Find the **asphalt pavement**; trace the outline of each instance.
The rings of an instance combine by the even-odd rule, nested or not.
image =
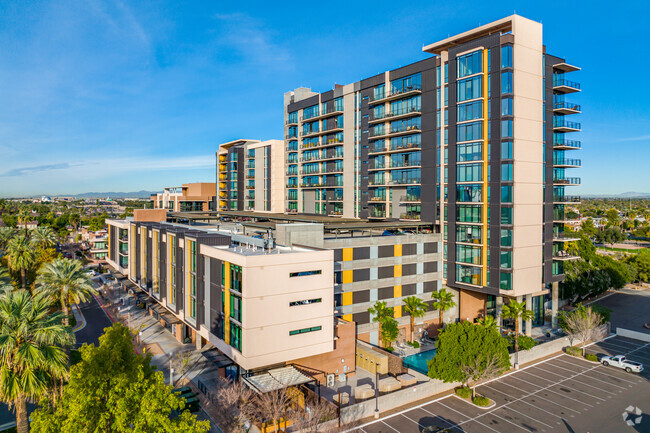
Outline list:
[[[650,324],[650,290],[646,289],[636,289],[625,288],[621,290],[596,302],[596,303],[605,307],[611,310],[611,331],[616,333],[616,328],[620,327],[626,329],[639,332],[650,333],[650,329],[643,328],[644,323]]]

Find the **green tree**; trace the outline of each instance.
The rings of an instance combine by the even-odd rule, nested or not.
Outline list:
[[[392,317],[388,317],[384,319],[381,325],[381,338],[385,348],[389,348],[399,335],[399,324],[397,320]]]
[[[150,364],[151,355],[143,356],[135,353],[130,330],[117,322],[99,338],[99,347],[85,344],[80,348],[82,360],[71,368],[69,384],[64,387],[62,398],[56,406],[44,405],[32,414],[32,428],[34,433],[113,433],[140,432],[147,433],[166,432],[201,433],[208,430],[210,424],[198,420],[185,409],[184,400],[172,391],[171,387],[164,384],[163,375]],[[172,416],[177,411],[180,416]]]
[[[15,408],[18,433],[25,433],[29,431],[29,423],[27,415],[27,401],[41,399],[52,381],[65,378],[67,374],[67,357],[62,347],[74,343],[74,337],[70,330],[62,324],[60,313],[50,313],[50,300],[41,296],[31,297],[27,291],[20,290],[15,292],[10,292],[0,297],[0,399]]]
[[[627,263],[635,269],[636,277],[633,281],[639,280],[637,281],[650,282],[650,250],[644,249],[637,254],[627,259]]]
[[[520,324],[519,326],[520,320],[525,321],[531,320],[534,318],[534,314],[532,310],[526,309],[525,305],[525,301],[518,302],[512,298],[509,303],[504,305],[502,309],[502,316],[505,318],[513,319],[515,324],[515,351],[518,357],[519,344]]]
[[[9,241],[6,252],[8,264],[11,270],[16,271],[20,271],[22,288],[23,290],[27,290],[27,283],[26,279],[27,271],[32,267],[35,262],[36,256],[31,239],[26,235],[22,234],[17,236],[16,236]]]
[[[39,270],[36,282],[36,292],[48,297],[52,300],[59,303],[64,316],[64,325],[69,326],[69,313],[71,304],[85,302],[90,299],[91,294],[95,293],[90,277],[83,269],[80,262],[69,259],[57,259],[52,262],[44,264]]]
[[[436,292],[432,292],[431,297],[435,300],[432,305],[434,309],[439,309],[440,330],[444,327],[444,323],[443,319],[444,312],[452,308],[456,305],[455,301],[453,299],[453,293],[449,292],[445,289],[442,289]]]
[[[14,228],[10,227],[0,227],[0,250],[4,251],[6,248],[10,240],[15,236],[16,232]]]
[[[486,315],[486,316],[477,320],[477,323],[482,326],[488,329],[492,329],[498,331],[499,327],[499,324],[497,320],[491,315]]]
[[[453,382],[460,382],[466,386],[470,380],[480,380],[486,373],[497,374],[504,371],[510,367],[510,360],[508,350],[508,342],[495,330],[466,321],[449,324],[439,335],[436,356],[428,362],[428,377],[442,380],[446,383]]]
[[[414,341],[414,322],[416,318],[423,317],[426,312],[428,308],[427,304],[422,300],[415,296],[410,296],[403,299],[405,312],[409,314],[410,324],[411,337],[411,341]]]
[[[377,301],[373,306],[368,308],[368,312],[372,317],[372,321],[379,324],[379,335],[382,336],[383,332],[383,324],[387,318],[393,318],[393,309],[387,306],[386,302],[382,301]],[[382,338],[382,342],[385,346],[385,343]]]
[[[591,237],[595,236],[597,230],[591,217],[587,218],[582,224],[581,227],[581,231],[591,238]]]
[[[13,290],[14,287],[13,287],[11,278],[7,268],[3,267],[5,266],[0,265],[0,295],[5,292]]]
[[[40,245],[43,250],[44,250],[57,244],[57,238],[56,234],[51,227],[45,226],[39,226],[32,231],[31,236],[32,241]]]
[[[105,217],[103,216],[98,216],[92,218],[89,225],[89,230],[93,231],[97,231],[101,230],[105,228]]]
[[[618,209],[610,209],[606,212],[606,216],[608,223],[608,225],[613,227],[617,227],[620,225],[620,221],[618,213]]]

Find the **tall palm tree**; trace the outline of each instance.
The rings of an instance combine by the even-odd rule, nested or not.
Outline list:
[[[436,292],[432,292],[431,297],[435,300],[432,305],[434,309],[438,309],[439,311],[440,329],[442,329],[444,325],[444,312],[456,306],[456,304],[453,298],[453,293],[449,292],[445,289],[442,289]]]
[[[405,305],[404,310],[409,314],[411,335],[411,341],[414,341],[414,324],[415,318],[423,317],[426,312],[428,308],[427,304],[421,299],[415,296],[410,296],[403,299]]]
[[[388,318],[393,318],[393,308],[387,307],[386,302],[381,301],[377,301],[373,306],[368,308],[368,313],[373,316],[373,322],[377,322],[379,325],[379,335],[381,339],[383,322]]]
[[[0,295],[5,292],[13,290],[14,287],[11,283],[11,278],[8,271],[5,267],[1,266],[0,267]]]
[[[15,229],[11,227],[1,227],[0,230],[0,250],[5,250],[8,243],[14,236],[16,233]]]
[[[496,319],[491,315],[486,315],[485,317],[478,319],[478,323],[482,326],[488,329],[491,329],[498,330],[499,326],[499,325]]]
[[[31,236],[33,242],[40,244],[43,250],[44,250],[57,244],[57,236],[51,227],[45,226],[41,226],[36,228],[32,231]]]
[[[26,235],[17,235],[8,242],[6,253],[9,267],[14,271],[20,270],[21,275],[22,289],[27,290],[26,274],[27,270],[32,267],[36,259],[36,255],[29,237]]]
[[[515,323],[515,341],[516,363],[518,363],[518,349],[519,347],[518,340],[520,332],[519,319],[523,321],[533,320],[534,316],[533,311],[525,308],[525,301],[519,302],[511,298],[510,302],[502,307],[502,317],[513,319]]]
[[[52,262],[44,264],[39,270],[36,282],[36,293],[42,294],[52,300],[60,303],[61,309],[64,315],[64,325],[69,326],[69,315],[70,305],[74,303],[86,302],[95,291],[92,285],[91,280],[87,273],[83,270],[80,262],[68,259],[57,259]]]
[[[42,296],[31,297],[27,291],[20,290],[0,296],[0,400],[15,408],[18,433],[29,433],[29,423],[27,409],[27,402],[37,400],[47,391],[48,384],[57,379],[64,379],[67,375],[67,358],[62,346],[74,344],[74,337],[70,329],[61,323],[61,313],[50,313],[50,301]]]
[[[22,210],[18,215],[17,219],[19,223],[21,223],[25,224],[24,228],[24,232],[26,236],[28,232],[27,223],[33,220],[32,215],[30,211],[26,210]]]

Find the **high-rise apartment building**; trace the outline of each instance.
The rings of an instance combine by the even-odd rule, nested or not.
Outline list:
[[[581,125],[566,118],[581,111],[579,106],[564,96],[581,90],[579,84],[565,78],[568,73],[580,69],[547,52],[542,40],[542,24],[514,15],[423,47],[433,57],[319,94],[303,87],[285,94],[286,208],[289,212],[329,215],[376,220],[421,220],[437,224],[444,237],[444,277],[448,286],[460,290],[461,309],[470,319],[491,310],[498,311],[504,297],[527,301],[527,306],[536,312],[533,325],[544,321],[544,304],[549,300],[556,318],[558,283],[563,279],[563,261],[574,259],[565,251],[564,204],[580,200],[565,193],[565,187],[579,184],[581,179],[569,175],[570,169],[581,166],[578,159],[569,158],[571,150],[580,149],[580,142],[571,137]]]
[[[166,187],[163,192],[151,195],[152,208],[157,209],[164,209],[173,212],[208,211],[214,209],[216,183],[203,182],[202,183],[191,183],[176,187]]]
[[[269,140],[265,141],[240,139],[220,145],[217,154],[217,186],[218,210],[272,212],[284,212],[284,143],[280,140]]]

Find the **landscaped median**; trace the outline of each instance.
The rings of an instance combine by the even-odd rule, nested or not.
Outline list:
[[[475,405],[482,409],[488,409],[493,408],[497,403],[487,397],[480,395],[475,395],[474,389],[464,386],[465,387],[460,387],[455,390],[455,395],[459,398]]]

